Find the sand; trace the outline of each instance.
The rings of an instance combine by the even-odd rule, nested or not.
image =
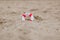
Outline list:
[[[60,0],[0,0],[0,40],[60,40]],[[27,21],[22,21],[21,19],[21,15],[25,12],[27,11],[30,11],[32,14],[33,12],[33,14],[35,18],[35,20],[33,21],[25,20]]]

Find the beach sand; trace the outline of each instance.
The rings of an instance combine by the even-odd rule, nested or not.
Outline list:
[[[60,40],[60,0],[0,0],[0,40]],[[31,11],[29,12],[33,13],[34,17],[35,17],[34,21],[28,21],[30,20],[22,21],[21,19],[21,15],[25,12],[27,11]]]

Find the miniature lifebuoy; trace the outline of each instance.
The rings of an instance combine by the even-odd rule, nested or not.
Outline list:
[[[22,14],[22,21],[25,21],[25,18],[29,16],[31,21],[35,20],[34,19],[33,14],[29,12],[26,12]]]

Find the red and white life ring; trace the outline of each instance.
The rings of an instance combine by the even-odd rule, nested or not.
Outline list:
[[[25,18],[29,16],[31,21],[35,20],[34,19],[33,14],[31,13],[25,12],[27,13],[23,13],[22,16],[22,21],[25,21]]]

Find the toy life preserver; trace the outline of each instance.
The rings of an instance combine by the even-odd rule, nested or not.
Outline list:
[[[22,14],[22,21],[25,21],[25,18],[28,16],[29,16],[31,21],[35,20],[34,19],[33,14],[31,13],[27,14],[29,15],[25,14],[26,13]]]

